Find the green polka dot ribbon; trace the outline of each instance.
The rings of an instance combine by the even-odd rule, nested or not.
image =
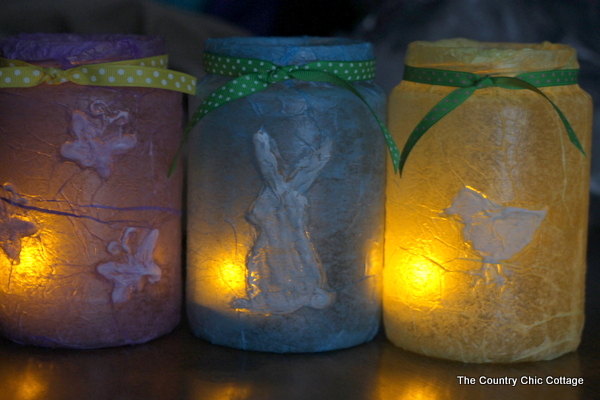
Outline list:
[[[514,77],[500,76],[481,76],[476,74],[456,71],[405,66],[404,80],[420,83],[456,87],[460,88],[453,91],[436,104],[417,125],[409,136],[400,156],[399,171],[401,173],[407,158],[413,148],[422,136],[436,123],[468,99],[476,90],[489,87],[498,87],[506,89],[517,90],[527,89],[540,95],[548,101],[560,118],[566,130],[570,140],[579,150],[582,154],[586,155],[575,133],[567,119],[559,108],[538,88],[545,87],[577,84],[578,70],[557,70],[523,73]]]
[[[178,156],[189,133],[204,116],[213,110],[225,104],[263,90],[276,83],[293,79],[310,82],[323,82],[335,85],[348,90],[360,99],[368,108],[377,122],[385,138],[394,165],[397,170],[399,159],[399,151],[389,131],[366,100],[350,82],[373,79],[375,75],[375,60],[355,61],[316,61],[301,65],[295,65],[279,66],[266,60],[230,57],[204,52],[204,63],[205,69],[208,73],[232,77],[233,79],[216,90],[207,97],[197,109],[192,116],[184,131],[184,138],[171,167],[170,174],[175,170]]]
[[[81,85],[127,87],[146,87],[172,90],[194,95],[196,87],[196,78],[190,75],[166,69],[168,62],[168,55],[161,55],[147,58],[95,64],[86,64],[65,70],[49,67],[41,67],[23,61],[0,58],[0,88],[24,88],[33,87],[44,83],[54,85],[69,82]]]

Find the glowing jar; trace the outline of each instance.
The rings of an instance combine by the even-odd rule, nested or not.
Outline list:
[[[182,173],[178,171],[169,179],[166,174],[182,133],[182,93],[150,88],[86,86],[67,82],[60,84],[42,84],[29,88],[7,88],[0,90],[0,281],[0,331],[15,342],[52,347],[89,348],[141,343],[171,331],[180,319],[181,295],[181,205]],[[21,60],[41,66],[67,69],[75,66],[143,58],[165,54],[164,42],[161,38],[126,35],[43,35],[33,34],[4,39],[0,44],[4,58]]]
[[[188,219],[187,306],[189,321],[196,335],[213,343],[244,349],[278,352],[315,352],[348,347],[370,340],[379,328],[383,226],[384,218],[385,149],[383,136],[373,115],[362,101],[349,90],[327,83],[291,79],[265,85],[265,89],[225,104],[207,114],[190,140]],[[205,59],[212,57],[213,69],[227,62],[238,71],[251,72],[267,62],[282,66],[309,64],[318,61],[339,62],[347,62],[357,68],[373,56],[370,44],[342,39],[300,38],[231,38],[208,40]],[[384,112],[385,94],[371,79],[362,79],[350,83],[379,114]],[[238,78],[211,73],[198,85],[199,101],[214,93],[231,92],[219,88],[227,82],[247,82],[245,75]]]
[[[387,336],[396,345],[422,354],[468,362],[512,362],[551,359],[578,348],[584,318],[584,289],[588,203],[589,160],[570,141],[562,121],[548,99],[531,90],[513,90],[500,87],[483,87],[474,91],[469,98],[433,125],[416,144],[407,159],[401,179],[389,172],[387,183],[384,286],[384,323]],[[564,79],[578,67],[575,50],[568,46],[555,44],[479,43],[461,39],[411,43],[406,56],[406,65],[416,68],[442,69],[446,72],[425,71],[426,80],[451,79],[450,71],[510,77],[525,73],[528,77],[539,71],[550,71],[547,78]],[[445,111],[446,103],[437,103],[458,88],[404,80],[391,94],[389,101],[389,127],[401,147],[418,124],[432,109]],[[539,88],[564,113],[589,155],[591,135],[591,98],[576,84]]]

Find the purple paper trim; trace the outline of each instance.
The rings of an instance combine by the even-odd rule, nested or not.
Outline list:
[[[50,63],[59,68],[66,69],[85,64],[143,58],[166,54],[166,47],[164,39],[158,36],[108,34],[29,33],[3,38],[0,42],[0,56],[9,59],[15,59],[35,63]]]

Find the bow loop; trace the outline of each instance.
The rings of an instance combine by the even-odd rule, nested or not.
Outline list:
[[[267,72],[266,81],[268,84],[272,84],[284,81],[290,79],[290,72],[294,66],[283,66],[272,69]]]
[[[404,80],[425,84],[458,87],[435,105],[416,126],[408,137],[401,154],[399,165],[399,171],[401,172],[408,156],[418,141],[432,126],[468,99],[476,90],[491,87],[495,87],[513,90],[529,90],[545,98],[557,113],[573,145],[584,155],[586,154],[569,122],[562,112],[538,87],[542,87],[577,84],[577,70],[551,71],[544,71],[521,74],[515,77],[501,76],[481,76],[476,74],[457,71],[442,70],[405,66]]]
[[[207,96],[193,114],[184,131],[183,138],[169,171],[169,176],[173,173],[177,164],[179,156],[190,132],[203,117],[213,110],[227,103],[253,94],[268,88],[272,84],[294,79],[309,82],[323,82],[340,87],[349,91],[365,104],[379,126],[385,138],[394,167],[398,169],[400,158],[399,151],[392,137],[387,128],[360,92],[350,82],[374,79],[375,60],[353,61],[316,61],[301,65],[278,66],[271,62],[264,60],[230,57],[204,52],[204,65],[207,72],[213,74],[232,77],[232,79]]]
[[[55,68],[41,68],[43,77],[44,77],[43,81],[47,83],[47,84],[56,85],[64,83],[70,80],[71,75],[69,70],[62,70]]]
[[[492,77],[488,76],[490,75],[486,75],[482,77],[481,77],[475,81],[473,86],[475,86],[477,90],[478,89],[486,88],[492,86],[496,86],[496,84]]]

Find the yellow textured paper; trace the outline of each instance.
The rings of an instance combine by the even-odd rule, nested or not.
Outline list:
[[[384,319],[387,336],[396,345],[422,354],[468,362],[512,362],[551,359],[577,348],[583,324],[589,173],[589,160],[570,141],[557,113],[543,97],[530,91],[490,87],[478,90],[467,100],[430,129],[416,145],[407,161],[401,178],[394,174],[390,162],[387,181],[386,260],[384,274]],[[480,43],[457,38],[433,43],[415,42],[407,49],[406,64],[415,67],[455,70],[495,76],[514,76],[522,72],[578,68],[575,50],[567,46],[551,44]],[[412,130],[432,107],[455,88],[403,81],[391,94],[389,102],[389,127],[397,143],[402,146]],[[592,115],[591,97],[576,84],[541,89],[566,115],[586,151],[590,155]]]

